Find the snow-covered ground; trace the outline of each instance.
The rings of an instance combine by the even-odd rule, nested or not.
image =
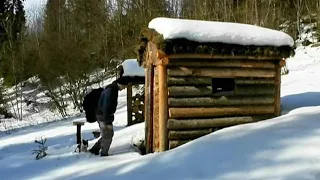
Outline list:
[[[299,47],[294,58],[288,59],[289,74],[282,77],[282,91],[281,91],[283,111],[281,116],[266,121],[227,128],[208,135],[169,151],[162,153],[157,153],[141,156],[131,148],[130,143],[144,137],[144,123],[126,127],[126,119],[125,92],[120,92],[120,100],[115,122],[115,136],[110,152],[113,156],[105,157],[94,156],[87,153],[74,153],[75,147],[75,133],[76,129],[72,124],[72,120],[84,120],[83,116],[74,116],[62,121],[58,121],[34,126],[22,128],[9,134],[1,133],[0,138],[0,169],[1,179],[114,179],[159,179],[208,180],[283,180],[320,180],[320,159],[318,155],[320,151],[320,86],[319,82],[320,72],[320,48]],[[44,159],[36,160],[31,150],[38,148],[34,140],[41,137],[47,137],[48,154]],[[82,128],[84,139],[93,139],[92,131],[98,128],[97,123],[87,124]],[[96,141],[92,140],[90,146]]]

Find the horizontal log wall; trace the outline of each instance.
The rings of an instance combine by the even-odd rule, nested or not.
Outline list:
[[[208,134],[214,131],[214,129],[213,128],[209,128],[207,129],[189,130],[180,130],[178,131],[174,130],[170,130],[168,134],[169,139],[172,140],[184,140],[195,139]]]
[[[168,85],[171,86],[211,86],[211,77],[176,77],[168,76]],[[244,84],[242,85],[248,84],[253,85],[255,84],[260,85],[264,84],[265,85],[271,84],[271,85],[275,84],[275,82],[273,78],[236,78],[236,84]]]
[[[277,60],[243,60],[239,59],[235,60],[227,60],[223,59],[219,60],[214,59],[208,60],[190,59],[186,60],[176,59],[170,59],[167,72],[168,72],[167,83],[168,81],[168,100],[169,114],[167,127],[168,129],[169,148],[172,149],[192,140],[208,134],[222,128],[242,124],[255,122],[274,117],[275,113],[275,95],[277,84],[275,81],[277,74],[275,70],[276,66]],[[235,90],[228,93],[220,93],[213,94],[212,87],[212,78],[234,78],[235,82]]]
[[[212,93],[212,87],[210,86],[169,86],[168,89],[168,93],[169,97],[205,97],[220,96],[222,95]],[[250,96],[259,95],[274,95],[275,87],[274,85],[236,85],[234,94],[228,94],[231,96],[239,96],[252,95]]]
[[[256,122],[273,117],[273,115],[258,115],[256,116],[245,116],[231,117],[217,118],[197,119],[169,119],[168,122],[168,129],[171,130],[177,130],[175,131],[182,130],[189,130],[202,129],[219,128],[226,127],[234,125],[241,124]]]
[[[183,67],[171,67],[173,68],[169,68],[168,73],[169,76],[183,76],[181,77],[188,76],[202,77],[223,78],[244,77],[261,77],[270,78],[275,77],[276,72],[272,69],[261,69],[241,68],[232,68],[222,67],[224,68],[214,67],[213,68],[207,67],[202,68],[198,67],[187,67],[189,68]]]
[[[170,107],[216,107],[231,106],[252,105],[264,105],[273,104],[274,102],[274,97],[271,95],[268,95],[264,96],[241,96],[221,97],[200,97],[174,98],[169,98],[168,101]]]
[[[273,105],[244,106],[243,104],[243,106],[235,107],[210,107],[204,108],[198,107],[186,108],[180,107],[182,108],[176,108],[170,107],[169,110],[169,118],[195,118],[220,117],[224,117],[250,115],[257,115],[272,114],[275,112],[274,107]]]

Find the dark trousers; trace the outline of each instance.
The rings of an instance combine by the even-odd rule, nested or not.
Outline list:
[[[97,142],[96,142],[92,148],[93,149],[96,151],[99,151],[101,148],[101,155],[108,155],[108,152],[110,148],[114,134],[113,125],[108,125],[103,121],[96,121],[99,123],[100,133],[101,131],[101,136]]]

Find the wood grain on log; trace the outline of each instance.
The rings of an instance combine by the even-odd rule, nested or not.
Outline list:
[[[213,128],[209,128],[207,129],[197,130],[193,130],[177,131],[169,131],[169,136],[168,134],[169,141],[175,139],[181,140],[184,139],[195,139],[200,137],[211,133],[212,131],[213,133]]]
[[[146,76],[145,90],[145,94],[144,98],[145,106],[144,113],[145,111],[145,137],[146,153],[151,153],[152,151],[152,130],[153,132],[152,125],[151,115],[152,111],[152,94],[153,90],[151,91],[152,86],[151,85],[153,77],[152,74],[152,67],[148,67],[146,70]]]
[[[170,77],[169,75],[168,80],[168,86],[211,86],[212,82],[212,78],[210,77]],[[236,78],[235,81],[236,84],[275,84],[275,82],[274,78],[257,78],[253,79],[249,78]]]
[[[235,82],[237,84],[275,84],[275,82],[273,78],[269,78],[257,79],[247,79],[241,78],[243,79],[236,79]]]
[[[212,96],[212,87],[210,86],[203,87],[185,86],[173,86],[168,88],[168,95],[171,97],[199,97]]]
[[[259,60],[280,60],[283,58],[280,56],[276,57],[264,56],[252,56],[234,55],[220,55],[202,54],[172,54],[168,56],[167,56],[170,60],[173,59],[181,60],[182,61],[186,59],[231,59],[229,60],[238,59],[242,59]]]
[[[216,78],[226,78],[245,77],[264,77],[268,78],[276,76],[275,75],[275,71],[272,69],[259,69],[239,68],[191,68],[182,67],[178,68],[169,68],[168,71],[168,75],[171,76],[193,76],[197,77],[202,76]]]
[[[158,67],[154,67],[153,90],[153,115],[152,119],[153,125],[153,151],[155,152],[159,151],[159,88]]]
[[[264,61],[244,60],[240,60],[242,59],[236,60],[221,60],[217,59],[213,60],[200,59],[189,59],[187,60],[182,61],[176,60],[171,60],[169,64],[167,65],[170,67],[224,67],[233,68],[231,67],[238,68],[271,68],[271,69],[275,68],[275,63],[271,61]]]
[[[219,118],[201,119],[189,119],[185,120],[175,119],[169,119],[168,122],[168,129],[171,130],[187,130],[192,129],[213,128],[219,128],[232,126],[241,124],[257,122],[259,121],[268,119],[273,117],[274,115],[271,114],[269,115],[252,116],[234,117]]]
[[[168,148],[168,134],[167,129],[168,109],[168,96],[167,77],[167,69],[165,65],[164,64],[160,64],[159,66],[158,64],[159,77],[158,75],[159,81],[159,151],[162,152],[167,150]]]
[[[173,140],[169,141],[169,149],[172,149],[182,145],[188,142],[190,142],[190,140]]]
[[[276,85],[274,93],[275,99],[275,105],[274,103],[275,111],[275,115],[278,116],[281,114],[281,99],[280,95],[281,89],[281,69],[280,65],[277,65],[277,68],[275,70],[276,74],[275,79]]]
[[[178,86],[182,85],[187,86],[189,85],[194,86],[201,86],[206,85],[210,86],[212,81],[212,78],[204,77],[170,77],[169,75],[168,80],[168,86]]]
[[[236,95],[274,95],[275,87],[274,85],[236,85],[235,94]]]
[[[273,114],[274,112],[274,106],[262,105],[264,106],[249,106],[233,107],[213,108],[209,107],[205,108],[169,108],[169,117],[170,119],[177,118],[187,118],[204,117],[202,118],[209,117],[214,117],[237,116],[254,115],[269,114]]]
[[[269,95],[270,96],[240,96],[220,97],[210,97],[190,98],[169,98],[168,101],[170,107],[207,107],[228,106],[249,105],[258,105],[273,104],[274,102],[274,97]]]
[[[210,86],[198,86],[200,87],[192,86],[172,86],[168,88],[168,93],[169,97],[203,97],[218,96],[222,96],[218,93],[213,95],[212,87]],[[237,96],[256,95],[274,95],[275,86],[271,85],[236,85],[235,92],[233,93],[229,93],[228,96]]]

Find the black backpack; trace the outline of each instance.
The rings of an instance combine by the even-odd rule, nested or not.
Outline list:
[[[85,110],[86,118],[87,122],[92,123],[96,122],[96,107],[97,109],[99,99],[101,94],[104,89],[102,88],[92,89],[88,94],[85,95],[82,105],[84,112]]]

